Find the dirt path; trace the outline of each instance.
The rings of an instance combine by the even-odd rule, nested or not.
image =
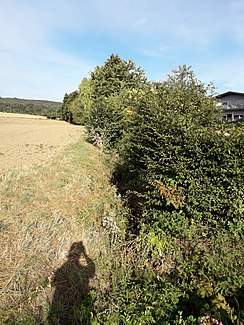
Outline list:
[[[84,131],[83,127],[71,125],[62,121],[47,120],[46,118],[42,117],[28,115],[0,113],[0,173],[10,169],[21,168],[27,168],[36,164],[42,163],[58,154],[68,144],[77,141]]]

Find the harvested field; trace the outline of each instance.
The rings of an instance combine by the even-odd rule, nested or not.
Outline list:
[[[72,125],[62,121],[48,120],[44,117],[39,116],[4,113],[0,113],[0,136],[1,140],[0,145],[0,171],[4,171],[19,168],[25,168],[42,163],[60,153],[66,145],[77,141],[83,132],[83,127]]]
[[[93,146],[85,141],[82,127],[77,127],[58,121],[34,118],[29,119],[21,117],[6,117],[1,115],[0,121],[1,147],[1,162],[0,185],[0,324],[49,324],[48,319],[53,318],[53,324],[59,324],[58,319],[59,315],[53,306],[56,298],[63,299],[67,302],[75,301],[63,314],[67,316],[70,311],[75,311],[77,301],[82,308],[82,300],[76,299],[77,286],[71,288],[67,285],[61,286],[62,291],[55,286],[54,275],[67,266],[70,249],[77,244],[83,249],[80,258],[76,263],[79,267],[80,282],[84,288],[84,295],[89,295],[89,291],[107,292],[109,284],[110,268],[109,249],[112,241],[116,242],[118,233],[112,233],[107,225],[103,226],[101,220],[106,217],[117,216],[122,220],[122,207],[120,199],[109,182],[110,170],[105,162],[103,153]],[[34,146],[39,145],[39,152]]]

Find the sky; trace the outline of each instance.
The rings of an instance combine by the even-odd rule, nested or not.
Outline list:
[[[244,0],[0,0],[0,97],[11,97],[62,101],[65,93],[69,93],[77,89],[83,77],[89,77],[89,73],[98,65],[102,65],[112,53],[117,54],[124,60],[132,59],[136,65],[143,68],[149,80],[164,80],[171,71],[184,64],[191,66],[198,79],[206,84],[213,82],[218,93],[229,91],[244,92]]]

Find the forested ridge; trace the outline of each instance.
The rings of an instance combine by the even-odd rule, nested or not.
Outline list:
[[[62,104],[63,103],[53,101],[43,100],[31,100],[27,99],[11,98],[6,98],[0,97],[0,112],[11,113],[29,114],[33,115],[48,116],[52,116],[59,117]]]
[[[125,206],[129,211],[126,218],[127,226],[125,237],[120,239],[123,250],[116,247],[118,256],[123,256],[122,261],[115,257],[111,273],[111,288],[106,296],[96,295],[96,304],[97,308],[94,323],[102,324],[243,324],[243,286],[244,244],[243,240],[244,184],[244,130],[241,124],[230,125],[222,121],[221,114],[216,108],[215,91],[213,84],[206,85],[198,80],[191,68],[183,66],[171,73],[166,80],[159,82],[148,81],[142,68],[138,68],[132,60],[125,61],[117,55],[111,55],[103,65],[95,68],[91,73],[90,78],[84,78],[76,91],[65,95],[61,115],[64,120],[86,126],[88,139],[110,155],[112,170],[111,180],[116,184],[118,193],[123,197]]]

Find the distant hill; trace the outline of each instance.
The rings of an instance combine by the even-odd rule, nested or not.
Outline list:
[[[62,104],[61,102],[50,101],[46,100],[31,100],[27,99],[11,98],[4,98],[0,97],[0,112],[13,113],[30,114],[32,115],[51,116],[59,117]]]

